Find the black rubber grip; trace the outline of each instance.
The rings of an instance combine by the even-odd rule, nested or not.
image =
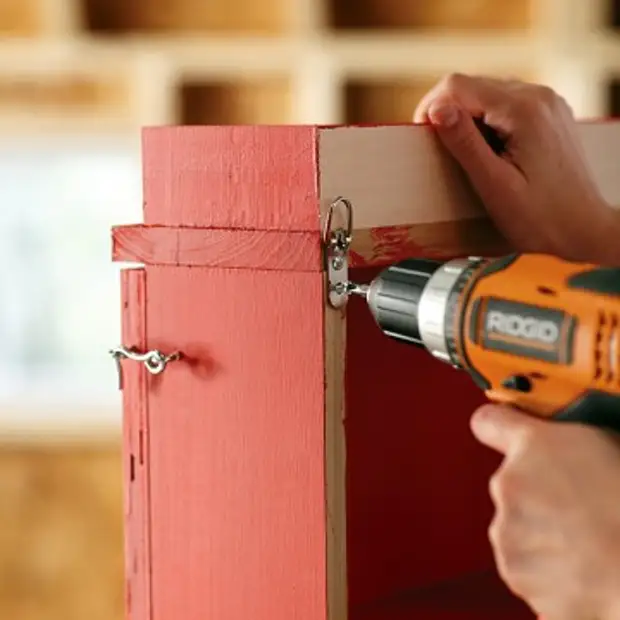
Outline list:
[[[590,390],[564,411],[554,417],[558,421],[579,423],[614,431],[620,434],[620,396],[594,390]]]
[[[620,296],[620,268],[612,268],[602,267],[580,272],[574,275],[567,282],[569,288],[584,290],[592,292],[614,296]]]

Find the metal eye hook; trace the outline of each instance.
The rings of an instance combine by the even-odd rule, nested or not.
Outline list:
[[[169,362],[175,361],[181,358],[181,353],[177,351],[167,356],[157,350],[153,350],[145,353],[139,353],[133,349],[129,349],[121,345],[121,346],[114,348],[109,351],[110,355],[115,359],[119,376],[119,389],[122,389],[122,373],[121,358],[131,359],[130,360],[144,363],[147,370],[153,375],[157,375],[163,372]]]
[[[353,209],[350,201],[342,196],[339,196],[331,203],[328,210],[323,232],[323,238],[325,243],[332,246],[336,245],[341,249],[346,250],[351,242],[353,230]],[[346,212],[346,228],[332,231],[332,224],[334,212],[339,205],[344,205]]]

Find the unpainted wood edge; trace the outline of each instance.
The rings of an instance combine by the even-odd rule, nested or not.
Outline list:
[[[346,447],[344,422],[345,414],[345,365],[346,343],[346,315],[344,310],[334,310],[328,304],[325,296],[324,323],[325,370],[325,454],[326,496],[325,500],[327,573],[327,620],[346,620],[348,615],[347,558],[346,540],[347,536],[346,518]]]
[[[354,267],[377,266],[385,265],[408,258],[422,256],[429,258],[448,259],[456,257],[473,255],[496,256],[510,251],[510,246],[494,226],[490,219],[482,217],[450,222],[442,222],[404,226],[383,227],[361,230],[355,230],[352,239],[350,254],[350,265]]]

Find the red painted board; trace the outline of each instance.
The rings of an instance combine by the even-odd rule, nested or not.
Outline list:
[[[198,127],[157,127],[144,129],[143,135],[144,223],[152,225],[303,231],[317,231],[320,226],[317,197],[316,128],[309,126],[202,126]]]
[[[488,494],[488,479],[500,461],[496,455],[476,442],[469,429],[470,415],[486,399],[468,376],[432,358],[424,351],[389,339],[379,330],[363,300],[351,298],[347,310],[346,387],[347,495],[349,594],[352,605],[359,606],[409,590],[491,567],[493,563],[487,532],[492,514],[492,504]],[[354,281],[367,282],[377,270],[353,269]]]
[[[154,620],[272,620],[277,619],[326,620],[325,422],[323,274],[203,268],[147,267],[148,298],[147,309],[148,347],[164,351],[181,350],[186,359],[170,364],[161,376],[149,378],[149,433],[151,464],[152,570]]]
[[[319,232],[292,232],[190,228],[134,225],[114,227],[113,232],[113,260],[118,261],[138,262],[151,265],[194,266],[206,266],[301,271],[318,271],[322,269],[322,258],[321,237]]]
[[[149,480],[148,455],[146,451],[147,407],[145,370],[139,365],[123,359],[122,363],[123,409],[123,450],[125,537],[125,577],[126,615],[132,620],[151,620]],[[128,347],[143,351],[146,344],[146,280],[144,269],[125,269],[121,273],[122,329],[122,342]]]

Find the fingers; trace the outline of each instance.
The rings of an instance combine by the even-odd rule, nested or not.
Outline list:
[[[419,122],[429,122],[433,125],[440,140],[465,171],[476,189],[484,199],[498,187],[506,183],[514,184],[516,171],[509,162],[497,156],[474,123],[473,117],[484,118],[487,124],[505,135],[509,132],[508,117],[502,113],[502,91],[496,79],[478,78],[455,74],[444,79],[422,99],[414,114],[414,121]]]
[[[481,443],[503,454],[508,454],[518,447],[526,436],[545,422],[507,406],[485,405],[477,410],[471,420],[471,428],[474,435]]]

